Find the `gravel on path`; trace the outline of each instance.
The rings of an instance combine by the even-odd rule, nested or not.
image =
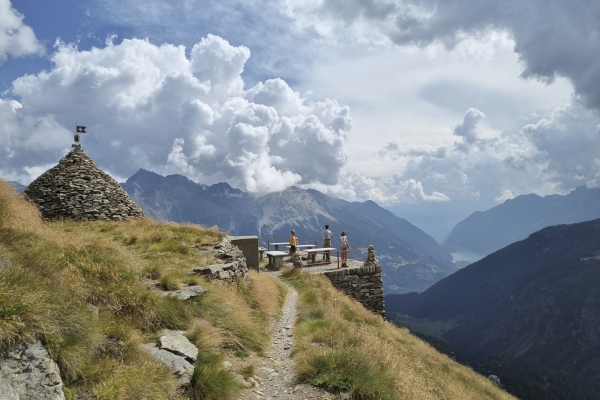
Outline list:
[[[305,384],[294,384],[294,361],[291,357],[291,350],[294,344],[293,331],[296,319],[296,305],[298,294],[294,288],[288,285],[288,291],[281,318],[274,326],[273,341],[269,349],[263,366],[257,368],[254,379],[256,383],[254,388],[243,389],[239,399],[271,399],[294,400],[334,400],[347,398],[346,396],[332,394]],[[276,276],[278,273],[268,273]]]

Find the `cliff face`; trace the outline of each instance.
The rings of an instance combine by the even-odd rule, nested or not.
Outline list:
[[[33,201],[45,219],[56,219],[65,218],[84,221],[93,220],[123,220],[144,216],[143,212],[115,180],[96,166],[91,158],[80,149],[75,149],[62,158],[58,164],[44,173],[30,184],[23,193]]]
[[[555,370],[572,372],[600,378],[600,219],[592,221],[546,228],[531,235],[526,239],[504,248],[442,280],[421,294],[409,296],[386,296],[387,312],[400,312],[432,321],[453,321],[455,326],[445,332],[444,336],[456,352],[468,358],[478,358],[485,355],[500,352],[532,360]]]

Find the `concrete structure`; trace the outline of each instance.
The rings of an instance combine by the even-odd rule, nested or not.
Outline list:
[[[246,264],[248,269],[252,269],[259,270],[259,251],[258,236],[228,236],[228,240],[234,245],[238,247],[243,253],[246,260]]]

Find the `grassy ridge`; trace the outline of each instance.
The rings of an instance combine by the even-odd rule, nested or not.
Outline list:
[[[294,271],[289,271],[286,279],[299,290],[298,321],[295,330],[297,341],[294,351],[297,359],[298,380],[318,386],[334,392],[350,392],[354,399],[507,399],[514,398],[495,386],[486,378],[440,354],[427,344],[409,333],[407,329],[399,329],[364,309],[356,302],[336,291],[325,277],[305,274],[300,275]]]
[[[192,225],[160,224],[150,220],[141,220],[124,223],[99,222],[43,222],[34,206],[14,194],[6,182],[0,180],[0,257],[10,261],[12,267],[0,270],[0,348],[4,350],[18,343],[40,338],[58,364],[70,398],[73,393],[86,391],[101,399],[165,399],[188,398],[222,399],[231,397],[239,388],[231,373],[222,368],[222,357],[239,352],[262,352],[269,341],[267,332],[270,319],[278,314],[284,298],[284,287],[276,281],[254,274],[250,283],[241,281],[233,285],[212,284],[189,274],[192,267],[217,262],[210,257],[201,256],[198,249],[214,245],[222,233]],[[139,344],[154,340],[162,329],[183,329],[201,351],[190,390],[183,395],[176,390],[176,383],[170,372],[138,348]],[[149,287],[150,278],[171,289],[198,282],[210,290],[208,294],[193,303],[162,296]]]
[[[40,338],[60,367],[68,398],[87,391],[99,399],[233,399],[240,388],[231,371],[223,368],[222,360],[263,354],[270,339],[269,322],[280,314],[286,289],[279,280],[251,272],[251,282],[241,281],[231,285],[207,282],[189,273],[193,267],[216,263],[204,250],[215,243],[224,233],[192,225],[164,224],[148,220],[124,222],[43,222],[34,206],[14,194],[8,184],[0,180],[0,258],[10,261],[11,267],[0,270],[0,349],[6,349],[17,343]],[[290,274],[286,279],[299,290],[298,321],[294,334],[296,342],[293,352],[297,361],[298,379],[334,392],[350,392],[353,399],[504,399],[510,397],[484,378],[450,360],[404,330],[394,328],[338,292],[323,277]],[[164,328],[183,330],[200,351],[190,388],[184,393],[179,392],[172,374],[139,348],[139,344],[154,341]],[[160,295],[157,288],[172,289],[196,282],[205,286],[209,292],[196,301],[184,302]],[[238,373],[250,376],[254,373],[254,366],[248,363]]]

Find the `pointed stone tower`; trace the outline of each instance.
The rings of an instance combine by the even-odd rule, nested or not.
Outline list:
[[[142,211],[115,180],[96,166],[91,158],[79,148],[75,148],[60,160],[59,164],[44,173],[31,183],[23,192],[28,197],[32,200],[40,211],[44,219],[58,219],[62,218],[86,221],[97,220],[109,220],[118,221],[145,216]]]

